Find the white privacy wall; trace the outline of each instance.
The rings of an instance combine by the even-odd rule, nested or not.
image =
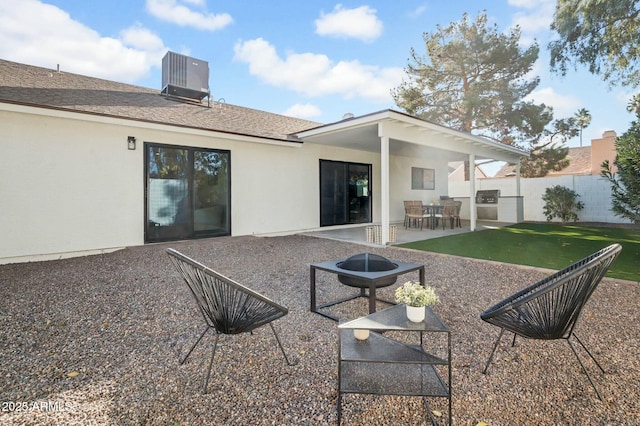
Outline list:
[[[582,175],[578,176],[568,176],[537,178],[521,178],[521,193],[523,197],[524,213],[524,220],[542,222],[547,220],[543,213],[544,203],[543,198],[546,188],[558,185],[566,187],[576,192],[579,196],[576,200],[584,202],[584,209],[577,212],[580,222],[630,223],[630,221],[614,215],[611,209],[611,186],[609,182],[597,175]],[[476,180],[476,190],[500,189],[502,196],[516,196],[516,178],[493,178]],[[469,182],[449,182],[449,195],[453,197],[468,197],[469,191]]]

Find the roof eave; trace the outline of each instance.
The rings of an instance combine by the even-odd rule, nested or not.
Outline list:
[[[393,120],[402,122],[407,124],[442,133],[466,141],[480,144],[488,148],[500,151],[506,151],[508,154],[523,157],[529,157],[530,153],[515,147],[491,140],[487,138],[456,130],[415,117],[408,114],[389,109],[372,113],[335,122],[298,132],[295,135],[301,139],[322,135],[326,135],[348,129],[352,129],[385,121]]]

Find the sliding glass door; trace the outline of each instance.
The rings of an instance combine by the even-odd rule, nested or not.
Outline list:
[[[320,226],[326,226],[347,224],[366,223],[371,222],[371,190],[370,186],[371,178],[371,165],[367,164],[341,162],[324,160],[320,160]]]
[[[182,147],[145,143],[145,242],[152,242],[226,235],[230,235],[230,151],[211,150],[188,147]]]

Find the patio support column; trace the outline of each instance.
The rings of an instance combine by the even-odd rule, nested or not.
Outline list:
[[[516,196],[520,197],[521,195],[521,163],[519,159],[516,165]]]
[[[390,161],[389,156],[389,136],[381,136],[381,167],[380,165],[381,174],[381,244],[386,245],[389,241],[389,201],[389,165]]]
[[[475,154],[469,154],[469,177],[470,181],[469,185],[470,195],[469,193],[470,205],[470,231],[476,231],[477,212],[475,195],[476,191],[475,168]]]
[[[517,198],[516,209],[517,209],[516,216],[517,222],[519,223],[524,221],[524,206],[523,201],[521,195],[521,162],[519,158],[516,164],[516,194]]]

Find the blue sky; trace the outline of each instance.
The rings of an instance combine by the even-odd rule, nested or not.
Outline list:
[[[340,120],[345,113],[359,115],[396,107],[389,92],[401,83],[411,47],[424,54],[423,33],[459,20],[465,11],[474,19],[483,9],[502,31],[516,24],[521,25],[523,45],[536,40],[540,46],[540,58],[533,73],[542,79],[533,96],[534,101],[553,106],[556,118],[572,116],[578,108],[587,108],[592,114],[592,123],[584,132],[582,145],[589,145],[591,138],[600,138],[604,130],[613,130],[622,135],[634,117],[624,109],[633,91],[621,88],[610,89],[598,78],[581,68],[563,77],[549,73],[547,45],[552,35],[549,28],[555,5],[555,0],[465,0],[341,1],[259,0],[245,1],[182,0],[0,0],[0,58],[70,72],[160,89],[162,56],[170,49],[209,62],[212,100],[328,123]],[[579,138],[568,141],[568,146],[580,146]]]

